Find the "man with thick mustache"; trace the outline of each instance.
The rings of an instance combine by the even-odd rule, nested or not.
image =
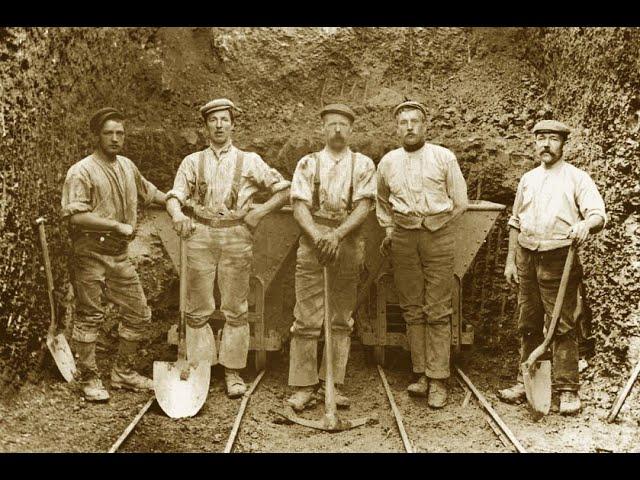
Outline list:
[[[313,399],[316,387],[325,377],[325,359],[323,355],[319,374],[317,366],[317,345],[324,319],[324,308],[328,307],[331,323],[335,382],[340,384],[344,383],[350,345],[350,335],[353,325],[352,313],[355,306],[359,276],[364,259],[364,240],[359,229],[372,208],[375,195],[375,167],[371,159],[360,153],[353,152],[348,145],[355,116],[351,108],[343,104],[330,104],[321,109],[322,129],[326,144],[323,150],[305,156],[298,163],[292,180],[291,197],[295,217],[303,232],[297,254],[295,278],[296,304],[294,310],[295,320],[291,330],[289,383],[295,391],[287,403],[297,411],[303,410]],[[327,266],[329,286],[329,306],[324,305],[323,266]],[[336,403],[338,407],[348,408],[351,400],[336,388]],[[318,394],[323,392],[321,384]]]
[[[206,103],[200,110],[209,138],[209,146],[184,158],[175,177],[173,189],[167,193],[167,211],[172,217],[175,230],[187,241],[187,294],[186,309],[187,335],[196,340],[205,336],[205,329],[209,329],[208,320],[215,310],[214,283],[217,273],[221,300],[220,308],[225,317],[218,362],[225,367],[225,380],[228,397],[235,398],[242,396],[247,389],[239,371],[246,367],[250,338],[248,315],[249,283],[252,265],[253,232],[263,217],[284,205],[288,199],[290,183],[276,170],[268,166],[258,154],[238,149],[231,143],[236,117],[240,111],[230,99],[220,98]],[[273,196],[263,204],[254,206],[252,198],[260,190],[268,190]],[[211,358],[216,361],[214,351]]]
[[[534,125],[535,151],[541,165],[523,175],[519,183],[510,220],[509,248],[504,274],[509,285],[518,284],[518,329],[521,337],[520,364],[527,360],[530,354],[544,339],[545,316],[551,318],[569,245],[573,242],[581,244],[593,233],[600,231],[606,223],[605,205],[599,191],[588,173],[565,162],[562,158],[564,145],[571,130],[564,123],[553,120],[543,120]],[[555,390],[560,392],[560,413],[566,415],[580,411],[578,359],[578,338],[574,315],[582,272],[581,265],[577,256],[571,269],[560,317],[554,334],[552,351]],[[500,399],[512,403],[522,401],[526,394],[520,372],[516,386],[497,392]]]
[[[127,254],[127,245],[132,240],[137,221],[137,204],[139,196],[147,205],[153,202],[164,205],[166,195],[144,178],[131,160],[119,154],[123,147],[125,135],[123,113],[108,107],[97,111],[90,120],[90,130],[95,136],[96,148],[93,153],[72,166],[67,174],[62,193],[62,217],[69,219],[74,254],[72,272],[76,301],[76,315],[72,336],[78,360],[77,380],[87,401],[105,401],[110,398],[99,377],[95,356],[95,345],[99,329],[105,318],[103,295],[117,306],[121,319],[118,331],[120,338],[117,357],[111,372],[111,387],[135,390],[153,390],[153,382],[133,370],[140,340],[144,339],[151,315],[136,269]]]
[[[411,395],[427,396],[428,405],[433,408],[440,408],[446,405],[448,390],[446,380],[450,375],[450,358],[452,299],[455,233],[453,221],[465,211],[468,205],[467,188],[455,155],[444,147],[426,143],[426,108],[420,103],[408,100],[394,108],[397,134],[403,146],[388,153],[379,162],[377,174],[377,219],[387,233],[380,247],[383,255],[391,254],[395,285],[406,324],[415,381],[406,388]]]

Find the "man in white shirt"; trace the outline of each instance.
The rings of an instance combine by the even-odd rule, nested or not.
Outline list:
[[[540,165],[523,175],[519,183],[510,220],[509,249],[504,273],[509,285],[518,284],[518,327],[521,338],[520,363],[524,362],[535,348],[543,342],[545,317],[551,318],[569,245],[575,240],[579,244],[585,241],[589,234],[601,231],[606,221],[605,205],[596,185],[587,173],[562,160],[563,146],[571,130],[564,123],[553,120],[543,120],[534,125],[535,146]],[[578,359],[578,340],[574,316],[578,291],[582,276],[582,268],[576,255],[569,278],[562,309],[553,340],[554,388],[560,392],[560,414],[573,414],[580,411]],[[523,380],[519,372],[516,386],[497,392],[502,401],[513,403],[523,400],[525,396]]]
[[[433,408],[440,408],[446,405],[448,390],[446,380],[450,375],[449,360],[450,354],[455,228],[453,221],[465,211],[468,205],[466,184],[455,156],[450,150],[426,142],[426,108],[418,102],[408,101],[397,106],[394,111],[397,124],[397,133],[403,146],[388,153],[378,163],[376,211],[379,223],[387,232],[381,246],[382,255],[391,254],[395,284],[406,325],[414,373],[418,379],[407,387],[409,394],[428,397],[428,405]]]

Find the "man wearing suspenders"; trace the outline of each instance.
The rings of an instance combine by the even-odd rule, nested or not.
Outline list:
[[[297,411],[303,410],[313,399],[318,382],[324,380],[324,357],[318,374],[317,364],[317,345],[324,319],[324,298],[323,267],[328,265],[329,305],[333,337],[334,373],[336,384],[343,384],[350,346],[350,335],[354,321],[351,317],[356,301],[358,281],[364,258],[364,239],[359,232],[359,228],[373,207],[376,192],[375,167],[371,159],[359,153],[352,152],[348,146],[355,114],[347,105],[333,104],[324,107],[320,112],[326,144],[323,150],[303,157],[298,163],[292,180],[291,197],[295,218],[303,232],[297,253],[295,280],[296,302],[294,313],[295,318],[291,331],[289,383],[296,390],[287,402]],[[336,388],[336,405],[346,409],[350,404],[350,400]]]
[[[246,367],[250,336],[248,310],[249,281],[252,265],[253,232],[262,218],[270,212],[282,207],[288,199],[290,183],[276,170],[269,167],[257,153],[242,151],[233,145],[231,139],[237,109],[231,101],[223,98],[210,101],[200,109],[211,143],[206,149],[189,155],[182,161],[175,178],[173,189],[167,193],[167,210],[172,217],[175,229],[187,242],[187,295],[186,316],[188,333],[193,339],[207,327],[209,318],[215,309],[214,283],[217,272],[221,301],[221,310],[225,318],[218,361],[225,367],[225,378],[227,393],[232,399],[241,396],[246,392],[246,386],[238,371]],[[267,202],[250,210],[254,194],[262,189],[268,189],[274,194]]]

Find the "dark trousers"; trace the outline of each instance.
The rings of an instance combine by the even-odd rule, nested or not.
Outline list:
[[[520,363],[526,361],[532,351],[543,342],[546,329],[551,319],[568,250],[568,247],[542,252],[533,251],[517,246],[516,261],[519,281],[518,306],[519,311],[518,322],[518,329],[521,336]],[[552,342],[552,357],[555,389],[559,391],[579,391],[578,361],[579,357],[575,313],[578,290],[582,276],[582,268],[576,255],[571,269],[563,304]]]

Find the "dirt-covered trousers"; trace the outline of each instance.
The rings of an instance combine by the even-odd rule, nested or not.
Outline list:
[[[147,332],[151,317],[151,312],[147,304],[146,298],[136,270],[127,253],[119,255],[107,255],[93,252],[88,241],[80,237],[73,245],[74,257],[72,262],[76,307],[76,315],[72,335],[73,339],[82,342],[95,342],[98,336],[98,331],[105,318],[105,310],[103,300],[105,298],[116,306],[120,319],[118,330],[119,336],[127,340],[136,341],[146,338]]]
[[[395,284],[399,300],[407,326],[407,336],[410,348],[414,373],[424,373],[428,378],[442,379],[450,377],[449,359],[450,353],[453,276],[455,237],[455,228],[448,224],[434,232],[422,229],[411,230],[396,226],[393,233],[391,244],[391,257]]]
[[[239,225],[224,227],[210,227],[195,222],[195,231],[187,240],[187,282],[186,319],[188,325],[193,328],[200,328],[207,324],[210,317],[215,312],[214,285],[217,272],[221,304],[220,309],[225,319],[219,353],[219,363],[230,369],[241,369],[246,367],[250,338],[250,329],[248,319],[248,306],[249,282],[252,265],[252,256],[253,236],[247,226]]]
[[[294,322],[290,330],[292,334],[290,350],[289,386],[306,386],[318,384],[319,379],[325,379],[325,357],[323,356],[319,374],[317,366],[317,343],[323,328],[324,316],[324,289],[323,266],[319,263],[313,242],[304,234],[300,240],[297,256],[295,276],[296,303],[294,309]],[[344,383],[346,368],[350,346],[350,337],[354,322],[352,315],[357,295],[358,282],[364,258],[364,240],[359,234],[353,234],[343,238],[336,261],[328,266],[329,302],[328,315],[331,321],[333,354],[334,381],[339,384]],[[317,225],[318,229],[323,233],[334,229],[324,225]]]
[[[532,351],[544,341],[543,327],[546,328],[551,319],[568,250],[567,247],[542,252],[532,251],[518,246],[516,253],[516,262],[519,282],[518,305],[519,312],[518,321],[518,329],[521,336],[520,363],[526,361]],[[561,311],[552,342],[552,354],[554,385],[556,390],[578,391],[579,385],[578,362],[579,358],[578,341],[575,316],[578,290],[582,277],[582,267],[576,255],[572,266]],[[517,377],[522,381],[521,372]]]

